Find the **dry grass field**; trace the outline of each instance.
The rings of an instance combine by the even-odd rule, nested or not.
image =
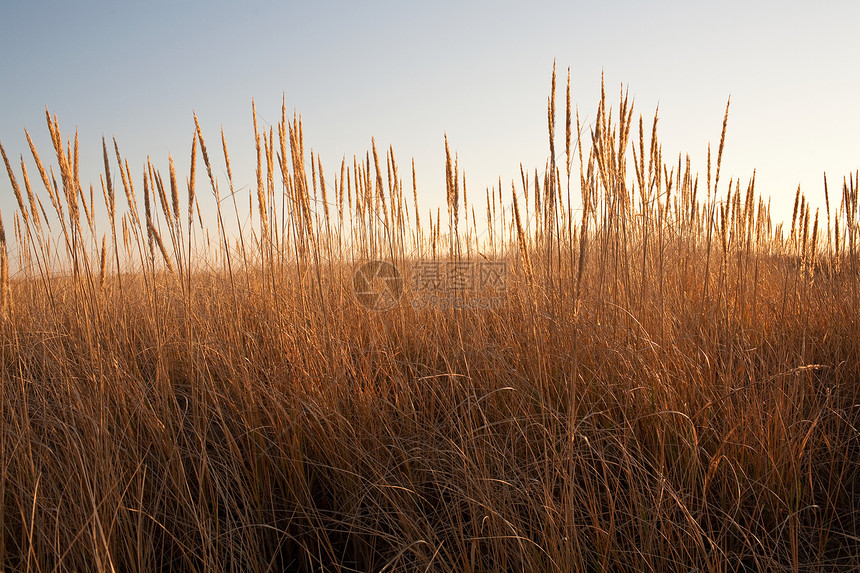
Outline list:
[[[816,207],[798,190],[791,222],[777,223],[753,185],[719,173],[727,128],[700,175],[684,157],[663,157],[654,120],[636,115],[626,96],[601,98],[592,127],[584,125],[554,76],[547,110],[550,154],[545,169],[479,192],[467,188],[454,152],[448,151],[447,212],[421,210],[413,168],[396,163],[393,150],[373,149],[332,169],[304,147],[301,122],[283,112],[277,129],[257,132],[257,177],[251,214],[238,211],[225,139],[194,131],[189,175],[174,173],[173,160],[138,171],[128,165],[115,142],[105,141],[101,184],[80,182],[78,143],[48,114],[53,150],[26,150],[26,160],[2,153],[19,209],[2,214],[2,320],[0,324],[0,564],[7,571],[255,571],[648,572],[846,571],[860,569],[860,219],[857,173],[815,194]],[[370,276],[357,297],[354,270],[366,260],[387,260],[400,276]],[[489,263],[503,263],[492,304],[471,305]],[[202,193],[219,198],[207,229],[197,206]],[[427,279],[446,290],[441,298],[420,298]],[[478,273],[478,286],[456,281],[455,270]],[[252,222],[240,236],[227,230],[250,215]]]

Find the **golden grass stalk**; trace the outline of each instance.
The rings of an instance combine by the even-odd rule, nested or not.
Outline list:
[[[193,225],[193,215],[195,202],[196,168],[197,146],[197,133],[196,130],[192,138],[191,155],[191,160],[189,176],[187,184],[188,212],[188,218],[189,240],[191,240],[191,233]],[[189,248],[189,254],[191,249]]]
[[[99,283],[100,290],[104,290],[107,270],[106,261],[106,254],[107,250],[106,241],[106,237],[104,234],[102,238],[102,243],[100,253],[100,260]]]
[[[512,193],[514,208],[515,221],[519,247],[526,276],[528,282],[531,283],[533,279],[533,272],[528,247],[520,217],[516,191],[514,184],[512,183]]]
[[[39,210],[37,206],[37,202],[30,183],[27,170],[22,156],[20,159],[21,163],[22,177],[27,195],[31,215],[35,226],[36,226],[37,232],[41,232],[41,220],[39,216]]]
[[[175,270],[173,265],[171,261],[159,232],[155,227],[151,227],[153,237],[158,247],[164,261],[168,269],[171,274],[175,274]]]
[[[9,179],[12,185],[13,191],[20,210],[25,222],[28,221],[27,212],[23,200],[19,185],[12,169],[4,148],[0,142],[0,155],[2,155]]]
[[[8,254],[5,231],[2,219],[2,214],[0,214],[0,315],[5,320],[9,320],[11,313],[11,301],[8,266]]]
[[[150,199],[150,195],[149,174],[145,168],[143,177],[144,187],[144,201],[147,236],[147,240],[150,254],[150,261],[154,261],[154,227],[151,214]]]
[[[268,225],[268,221],[264,188],[262,166],[262,160],[261,137],[258,128],[255,104],[252,99],[252,110],[255,140],[256,144],[256,169],[257,191],[257,198],[261,229],[261,254],[264,247],[264,238],[269,236]]]
[[[178,188],[176,178],[174,162],[172,156],[169,154],[169,173],[171,193],[172,207],[173,211],[172,212],[174,218],[178,220],[180,215],[180,210]]]
[[[571,138],[572,132],[571,94],[570,81],[570,68],[568,67],[566,94],[565,123],[565,143],[566,165],[566,173],[569,182],[570,177],[572,158]]]

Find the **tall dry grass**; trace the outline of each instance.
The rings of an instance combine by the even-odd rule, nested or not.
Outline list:
[[[798,190],[790,229],[774,222],[754,183],[719,177],[729,108],[715,156],[701,180],[686,157],[664,157],[654,121],[636,118],[625,91],[614,108],[603,92],[593,126],[582,125],[566,86],[564,157],[556,157],[556,72],[547,106],[550,155],[543,173],[521,169],[521,181],[486,189],[486,206],[476,203],[446,139],[448,228],[438,211],[421,220],[413,162],[411,198],[392,151],[372,149],[331,173],[304,145],[301,120],[286,113],[269,133],[255,125],[257,167],[253,230],[229,235],[224,217],[240,217],[225,137],[214,149],[194,118],[190,172],[182,189],[171,157],[166,180],[152,160],[136,173],[114,145],[103,144],[102,196],[80,182],[78,140],[64,139],[57,118],[47,117],[54,155],[47,163],[30,141],[30,157],[17,167],[2,153],[19,209],[1,216],[2,247],[0,565],[14,571],[828,571],[860,568],[860,355],[857,173],[844,180],[839,194],[826,191],[824,214]],[[417,260],[494,260],[508,262],[505,304],[488,309],[414,308],[412,284],[396,309],[376,313],[359,306],[352,292],[352,268],[367,258],[391,261],[405,274]],[[198,197],[211,191],[218,201],[213,233],[204,227]],[[218,180],[217,154],[223,155],[228,181]],[[28,163],[40,175],[34,189],[27,175]]]

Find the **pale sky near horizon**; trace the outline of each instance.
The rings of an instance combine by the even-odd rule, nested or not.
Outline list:
[[[23,132],[27,127],[44,157],[52,155],[44,115],[47,105],[68,137],[80,131],[82,184],[99,186],[102,135],[115,136],[139,183],[147,154],[166,173],[168,152],[173,154],[179,174],[187,174],[195,111],[211,148],[216,146],[223,125],[239,190],[255,186],[251,99],[255,99],[262,126],[278,122],[282,98],[304,118],[305,146],[319,153],[332,180],[343,157],[364,156],[374,136],[380,150],[393,146],[404,180],[414,156],[423,211],[444,204],[444,133],[457,153],[473,198],[499,181],[519,180],[519,165],[542,171],[548,155],[546,107],[554,58],[559,68],[559,109],[563,111],[563,87],[568,66],[571,70],[574,101],[586,126],[594,119],[602,72],[613,105],[623,82],[648,125],[658,103],[664,158],[688,152],[703,181],[708,143],[716,150],[727,97],[731,102],[721,192],[732,176],[747,182],[755,168],[758,193],[772,197],[775,217],[788,219],[798,183],[816,205],[823,205],[823,171],[838,192],[843,176],[860,168],[860,113],[856,102],[860,84],[854,63],[860,51],[860,2],[655,2],[431,2],[185,2],[113,3],[86,1],[73,3],[54,1],[5,3],[0,28],[2,63],[0,139],[14,166],[23,154],[32,178],[35,172]],[[5,170],[0,178],[0,208],[8,233],[16,204]],[[222,161],[215,170],[226,181]]]

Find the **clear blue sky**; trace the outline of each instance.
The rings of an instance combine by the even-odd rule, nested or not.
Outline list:
[[[707,142],[717,146],[726,98],[733,98],[722,179],[740,176],[745,183],[756,167],[758,192],[772,196],[776,217],[788,218],[797,183],[822,206],[822,172],[826,170],[836,187],[843,175],[860,167],[860,83],[855,66],[860,49],[860,2],[745,2],[448,2],[168,2],[126,3],[53,1],[5,3],[0,28],[1,73],[0,139],[13,162],[29,154],[22,130],[29,129],[44,157],[51,151],[44,118],[45,105],[58,116],[65,133],[80,132],[82,182],[98,185],[102,135],[116,137],[138,180],[147,154],[166,172],[168,152],[174,155],[179,173],[187,173],[195,110],[211,148],[224,127],[238,187],[255,186],[251,101],[254,97],[263,126],[277,122],[282,97],[304,117],[305,145],[320,153],[329,173],[338,170],[342,156],[364,155],[374,136],[380,149],[392,144],[404,175],[411,156],[418,169],[420,198],[425,208],[442,204],[444,181],[444,132],[459,155],[473,197],[501,179],[519,178],[519,165],[542,168],[548,153],[545,110],[553,58],[559,63],[561,87],[570,66],[575,100],[586,123],[593,121],[602,71],[613,103],[622,81],[636,100],[636,110],[648,119],[659,102],[664,157],[690,152],[694,166],[704,177]],[[16,206],[5,172],[0,180],[0,207],[8,230]]]

